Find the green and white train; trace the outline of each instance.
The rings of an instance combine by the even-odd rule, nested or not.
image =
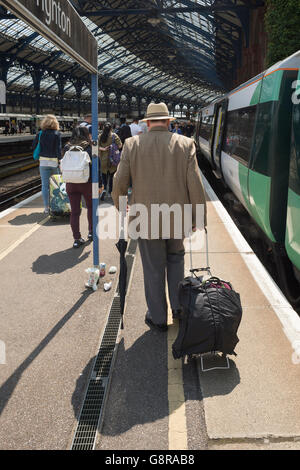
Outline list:
[[[264,233],[266,243],[271,246],[282,288],[294,305],[300,306],[300,89],[300,50],[298,52],[245,83],[200,111],[197,129],[197,144],[202,154],[209,162],[214,172],[232,191]]]

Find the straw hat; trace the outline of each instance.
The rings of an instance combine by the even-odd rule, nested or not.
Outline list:
[[[169,116],[169,112],[166,104],[164,103],[154,104],[156,103],[150,103],[147,108],[147,110],[146,117],[142,120],[140,121],[145,122],[149,120],[162,120],[166,119],[173,120],[176,118]]]

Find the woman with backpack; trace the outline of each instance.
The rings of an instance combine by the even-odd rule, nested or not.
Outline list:
[[[92,200],[92,148],[88,128],[83,126],[79,126],[75,128],[74,127],[71,138],[64,148],[64,152],[70,151],[71,152],[86,152],[90,158],[89,169],[89,177],[87,183],[73,183],[67,182],[66,189],[70,202],[71,208],[71,212],[70,223],[74,239],[73,248],[78,248],[86,242],[81,236],[80,229],[81,199],[83,195],[87,208],[88,226],[88,240],[92,241],[93,237]],[[102,184],[101,167],[99,161],[99,194],[102,190]]]
[[[51,175],[59,173],[58,163],[61,158],[61,134],[59,131],[59,123],[54,115],[48,115],[41,121],[41,131],[39,131],[34,140],[32,145],[33,151],[40,142],[39,161],[39,167],[42,184],[42,194],[45,208],[44,213],[49,214],[49,179]]]
[[[101,196],[101,200],[104,200],[107,190],[109,194],[111,194],[113,185],[113,176],[117,169],[118,163],[118,157],[116,157],[117,150],[121,150],[122,146],[122,142],[117,134],[112,132],[112,126],[110,123],[106,123],[101,134],[99,138],[99,154],[101,163],[102,177],[103,182],[104,186],[104,190]]]

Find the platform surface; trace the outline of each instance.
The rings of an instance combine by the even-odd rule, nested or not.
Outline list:
[[[143,321],[146,311],[141,260],[137,249],[128,295],[125,316],[125,329],[121,332],[102,426],[96,440],[97,450],[149,449],[300,449],[300,365],[293,364],[291,343],[277,315],[279,309],[290,310],[274,296],[274,305],[265,294],[264,286],[256,282],[255,275],[245,261],[255,255],[247,250],[242,254],[231,238],[228,222],[221,219],[213,200],[208,203],[209,258],[213,274],[230,281],[242,297],[243,317],[239,332],[240,341],[236,349],[238,356],[230,359],[231,369],[201,372],[199,360],[185,365],[172,357],[171,347],[177,332],[177,324],[170,321],[168,334],[150,331]],[[118,274],[106,276],[105,280],[113,280],[112,290],[104,293],[102,279],[98,291],[94,292],[85,289],[84,284],[88,276],[85,271],[92,263],[92,244],[87,244],[79,250],[72,249],[72,237],[68,221],[53,222],[44,216],[40,197],[0,218],[0,270],[2,294],[0,304],[0,339],[6,345],[6,364],[0,364],[0,449],[70,449],[86,387],[116,287]],[[119,266],[115,240],[102,240],[100,244],[100,261]],[[198,231],[193,246],[193,267],[205,264],[203,237]],[[84,208],[81,218],[82,235],[87,236],[86,212]],[[186,274],[190,267],[190,254],[186,252]],[[107,204],[107,210],[112,211],[113,207]]]

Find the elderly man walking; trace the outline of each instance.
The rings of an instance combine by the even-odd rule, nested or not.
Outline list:
[[[170,133],[168,129],[172,118],[169,114],[167,106],[163,103],[157,104],[151,103],[147,109],[147,114],[144,120],[147,124],[149,132],[127,139],[123,148],[121,160],[117,171],[114,177],[114,183],[112,195],[115,205],[119,210],[119,197],[127,195],[128,188],[132,186],[131,208],[143,206],[147,213],[147,220],[142,221],[138,241],[143,266],[145,294],[148,308],[145,319],[146,325],[159,331],[167,331],[166,275],[171,306],[174,319],[181,312],[178,296],[178,283],[184,279],[184,234],[182,230],[178,233],[178,223],[175,225],[175,214],[171,214],[168,220],[169,227],[167,231],[161,229],[165,221],[161,213],[154,221],[154,207],[165,205],[169,207],[176,205],[183,209],[185,205],[191,205],[192,224],[195,231],[197,207],[199,204],[204,210],[204,222],[206,226],[206,205],[204,191],[199,170],[197,163],[195,145],[193,140],[175,133]],[[187,226],[182,218],[180,228]],[[148,225],[148,231],[144,229]]]

